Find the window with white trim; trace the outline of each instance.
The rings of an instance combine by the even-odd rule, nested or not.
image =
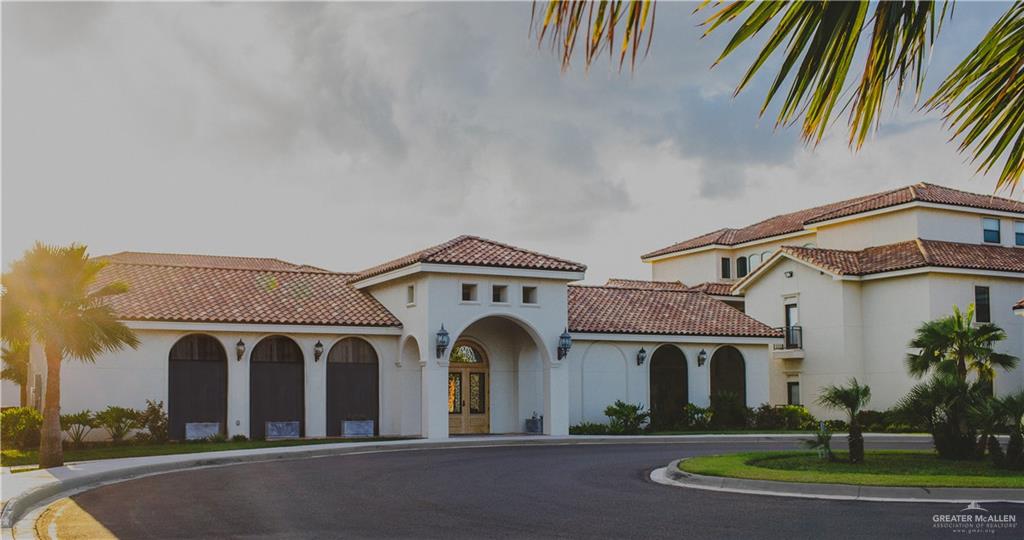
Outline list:
[[[492,297],[491,299],[492,303],[508,303],[508,286],[504,285],[492,285]]]
[[[408,285],[406,290],[407,296],[407,306],[415,305],[415,285]]]
[[[461,300],[464,302],[476,302],[478,298],[478,288],[477,284],[469,283],[463,283],[461,287]]]
[[[521,291],[522,293],[522,304],[531,305],[536,305],[538,302],[538,295],[536,286],[523,286]]]
[[[992,243],[997,244],[1001,243],[1000,232],[1000,220],[996,218],[982,218],[983,234],[983,241],[986,243]]]
[[[1024,246],[1024,222],[1018,221],[1015,224],[1015,245],[1020,246]]]

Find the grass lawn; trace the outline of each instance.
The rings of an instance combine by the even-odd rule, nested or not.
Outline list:
[[[751,452],[713,456],[703,456],[686,459],[678,464],[681,470],[696,474],[760,480],[883,486],[1024,488],[1024,472],[994,468],[988,460],[966,462],[942,460],[933,452],[909,451],[867,451],[864,464],[853,465],[846,462],[847,452],[836,452],[839,463],[820,460],[815,452],[799,451],[776,451],[772,452]]]
[[[134,457],[167,455],[247,449],[283,447],[351,442],[372,442],[403,439],[398,437],[378,437],[376,438],[338,438],[259,441],[195,442],[172,443],[151,445],[133,445],[129,444],[116,446],[110,445],[95,446],[79,449],[65,448],[64,459],[69,462]],[[0,465],[14,467],[34,465],[38,463],[38,450],[30,450],[4,449],[0,454]]]

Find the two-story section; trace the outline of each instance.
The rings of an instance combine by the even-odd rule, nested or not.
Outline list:
[[[855,376],[873,389],[872,409],[885,409],[895,404],[917,381],[908,375],[903,362],[915,331],[923,322],[951,314],[954,304],[964,309],[974,304],[976,322],[993,322],[1006,330],[1008,337],[997,345],[998,350],[1024,358],[1024,334],[1014,315],[1013,305],[1024,295],[1024,203],[923,183],[775,217],[743,229],[727,230],[712,241],[694,239],[645,255],[657,280],[708,277],[707,252],[717,257],[719,283],[729,284],[731,293],[742,297],[747,315],[784,331],[784,341],[774,353],[771,398],[773,403],[801,403],[824,415],[814,402],[822,385],[842,383]],[[997,393],[1012,392],[1024,386],[1024,372],[1020,368],[1010,373],[998,373],[994,386]]]

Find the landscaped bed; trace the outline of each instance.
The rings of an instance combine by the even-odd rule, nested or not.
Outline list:
[[[262,441],[190,442],[145,445],[141,444],[109,445],[93,446],[79,449],[65,448],[64,457],[66,462],[82,461],[134,457],[153,456],[236,450],[356,442],[373,442],[404,439],[397,437],[378,437],[374,438],[335,438]],[[0,465],[14,467],[37,465],[37,450],[4,449],[0,454]]]
[[[909,451],[870,451],[866,453],[865,463],[856,465],[846,462],[846,452],[835,452],[838,461],[832,462],[820,459],[817,453],[802,451],[777,451],[773,452],[753,452],[689,458],[678,463],[680,470],[695,474],[759,480],[882,486],[930,487],[1024,488],[1024,471],[995,468],[988,460],[968,461],[956,461],[941,459],[933,452]]]

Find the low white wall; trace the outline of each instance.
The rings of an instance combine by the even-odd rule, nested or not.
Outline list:
[[[744,343],[738,340],[733,343],[694,342],[692,338],[682,338],[674,336],[659,337],[651,336],[650,340],[617,338],[613,341],[577,340],[567,358],[569,371],[569,409],[570,423],[574,425],[583,422],[608,423],[604,411],[607,406],[620,399],[628,403],[640,403],[650,407],[650,362],[655,350],[662,345],[678,347],[686,358],[689,401],[700,406],[708,406],[710,402],[710,361],[716,349],[727,344],[737,348],[744,357],[746,384],[747,406],[754,407],[769,401],[769,345]],[[647,352],[647,358],[643,365],[637,365],[636,356],[641,347]],[[703,366],[697,366],[697,359],[701,349],[707,353],[707,360]]]

